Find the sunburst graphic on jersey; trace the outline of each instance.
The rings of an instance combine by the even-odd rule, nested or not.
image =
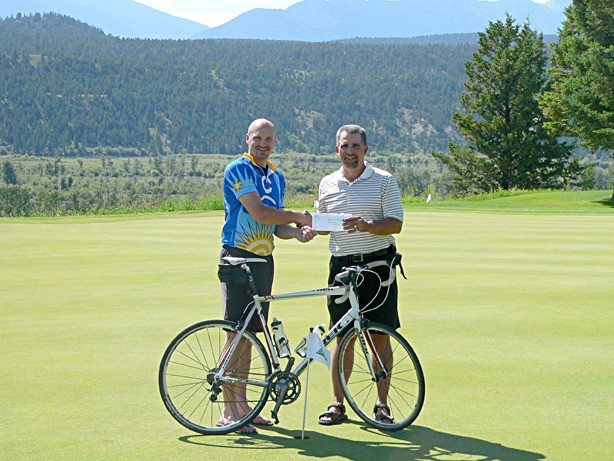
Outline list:
[[[237,235],[235,246],[242,249],[261,256],[265,256],[270,255],[273,251],[274,247],[272,233],[266,232],[264,227],[258,226],[255,228],[250,225],[249,229],[243,228],[243,231]]]

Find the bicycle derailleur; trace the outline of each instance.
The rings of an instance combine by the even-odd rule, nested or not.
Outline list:
[[[211,386],[208,390],[210,393],[209,400],[213,402],[217,401],[219,395],[222,391],[220,384],[215,378],[215,376],[218,372],[218,368],[214,368],[206,373],[205,378],[206,382]]]

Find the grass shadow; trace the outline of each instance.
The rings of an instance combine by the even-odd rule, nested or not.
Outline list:
[[[608,199],[607,199],[595,201],[592,203],[595,203],[612,208],[614,208],[614,199],[612,198]]]
[[[476,438],[442,432],[420,426],[412,426],[399,432],[384,432],[369,428],[363,427],[364,431],[381,435],[381,441],[374,441],[371,434],[368,441],[352,440],[311,431],[305,434],[309,437],[301,441],[301,431],[289,430],[276,426],[262,430],[256,435],[244,436],[233,433],[234,443],[229,444],[227,437],[221,438],[199,435],[186,436],[179,438],[182,442],[206,446],[210,446],[259,450],[295,449],[300,455],[316,458],[338,457],[353,461],[422,461],[447,459],[493,461],[497,460],[516,461],[538,461],[546,458],[542,454],[505,446],[498,443]],[[257,456],[267,456],[264,452]]]

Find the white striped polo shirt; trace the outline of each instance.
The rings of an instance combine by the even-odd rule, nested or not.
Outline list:
[[[318,212],[323,213],[342,213],[361,217],[366,220],[380,220],[388,217],[403,221],[403,209],[399,187],[395,179],[390,173],[372,166],[365,162],[366,168],[360,177],[350,183],[343,175],[341,169],[323,178],[319,186],[319,199]],[[344,230],[330,233],[329,249],[334,256],[345,256],[353,254],[362,254],[375,252],[386,248],[394,243],[394,237],[390,235],[377,235],[366,232],[358,232],[350,234]]]

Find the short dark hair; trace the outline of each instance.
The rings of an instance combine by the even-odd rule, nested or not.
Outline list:
[[[336,136],[336,144],[339,145],[339,141],[342,133],[353,134],[360,134],[363,145],[367,145],[367,138],[365,129],[358,125],[349,124],[343,126],[338,129]]]

